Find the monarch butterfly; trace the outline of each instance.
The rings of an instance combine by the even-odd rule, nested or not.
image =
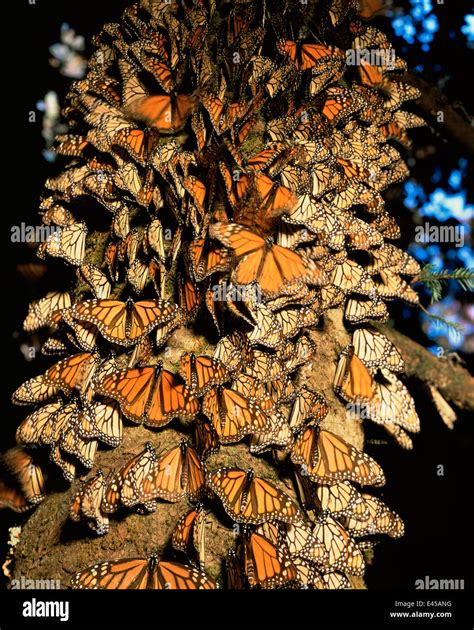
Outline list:
[[[221,500],[226,511],[233,520],[243,523],[260,524],[269,520],[282,521],[288,523],[298,523],[301,519],[301,514],[297,506],[287,494],[265,480],[255,476],[252,469],[246,472],[237,468],[228,468],[224,467],[208,474],[207,481],[209,486]]]
[[[335,269],[330,275],[330,283],[336,286],[347,294],[352,293],[357,293],[370,296],[374,294],[376,290],[376,285],[363,267],[350,260],[345,260],[340,264],[336,265]]]
[[[344,230],[349,249],[363,250],[367,251],[373,248],[381,246],[383,243],[383,237],[378,231],[362,220],[349,215],[343,219]]]
[[[127,119],[123,117],[120,111],[111,107],[110,110],[102,111],[98,107],[92,115],[88,114],[85,118],[91,124],[96,126],[87,133],[87,140],[101,151],[106,151],[110,150],[111,146],[116,145],[124,148],[135,161],[144,166],[149,162],[158,134],[157,130],[148,128],[144,130],[139,129]]]
[[[318,508],[324,511],[329,511],[334,518],[347,517],[359,521],[363,521],[367,519],[369,515],[369,510],[360,493],[347,481],[343,481],[328,485],[318,485],[314,490],[314,494]]]
[[[253,363],[254,352],[249,343],[247,336],[241,331],[237,330],[230,334],[221,338],[215,347],[214,357],[223,363],[230,372],[233,373],[239,370],[243,363]]]
[[[313,534],[324,546],[328,554],[328,566],[333,570],[340,570],[347,574],[361,576],[365,573],[365,563],[363,555],[357,544],[351,537],[341,524],[327,514],[319,516],[313,528]]]
[[[143,40],[140,40],[131,44],[130,48],[137,57],[145,69],[150,73],[151,73],[165,91],[169,92],[175,86],[175,78],[168,64],[152,53],[160,49],[156,46],[144,44]]]
[[[149,277],[149,266],[147,262],[137,259],[128,265],[126,273],[127,282],[131,285],[137,294],[141,294],[143,291],[148,281]]]
[[[123,102],[126,112],[130,118],[144,122],[150,127],[157,129],[162,133],[173,133],[182,127],[196,106],[197,100],[194,95],[179,94],[175,96],[162,95],[150,96],[138,77],[133,67],[122,58],[119,63],[123,81]]]
[[[234,255],[239,261],[232,274],[232,278],[235,283],[241,285],[246,285],[256,281],[266,297],[294,292],[300,288],[303,283],[318,285],[323,284],[327,281],[325,274],[316,263],[293,251],[274,244],[271,240],[265,239],[237,224],[226,224],[218,222],[212,225],[209,230],[210,236],[219,240],[227,247],[231,249]]]
[[[362,493],[361,497],[365,505],[367,512],[365,518],[355,518],[350,515],[346,515],[342,520],[343,525],[347,528],[351,535],[358,538],[370,535],[383,534],[387,534],[395,539],[404,536],[404,525],[402,520],[399,515],[392,511],[377,497]]]
[[[254,348],[251,362],[247,362],[242,366],[243,372],[257,379],[262,382],[267,382],[274,381],[285,376],[287,371],[283,362],[279,361],[277,357],[267,351],[261,350]]]
[[[105,535],[109,529],[109,520],[107,516],[103,514],[100,508],[104,492],[106,485],[106,481],[102,470],[98,469],[95,475],[88,480],[82,483],[79,489],[75,493],[70,508],[70,518],[76,522],[80,521],[82,516],[87,520],[89,527],[99,535]]]
[[[344,398],[344,400],[352,402],[366,402],[375,399],[375,383],[371,374],[365,365],[355,353],[351,344],[342,351],[336,371],[334,382],[334,390]]]
[[[75,304],[72,310],[73,318],[81,322],[88,322],[94,324],[108,341],[127,347],[133,345],[141,338],[153,330],[156,326],[165,324],[177,316],[177,306],[165,300],[159,299],[136,302],[129,300],[125,302],[107,299],[105,300],[89,300]]]
[[[398,274],[389,269],[384,269],[379,272],[382,282],[376,284],[377,293],[385,300],[396,298],[400,298],[409,303],[415,305],[419,304],[419,297],[416,291],[411,288]]]
[[[140,176],[137,166],[132,163],[127,163],[117,159],[119,167],[114,174],[114,182],[121,190],[128,191],[131,199],[137,202],[145,207],[149,207],[153,199],[154,193],[153,177],[151,169],[147,169],[144,177]]]
[[[123,427],[119,406],[114,400],[106,400],[103,402],[95,402],[85,403],[84,407],[77,420],[77,429],[82,438],[96,438],[113,447],[116,447],[122,443]]]
[[[381,373],[384,379],[384,383],[377,383],[376,387],[377,405],[367,405],[367,414],[370,419],[375,422],[383,425],[390,424],[396,424],[409,431],[417,433],[420,429],[420,421],[416,411],[413,399],[405,386],[397,377],[387,370],[382,369]]]
[[[41,437],[43,428],[53,415],[62,407],[62,403],[60,401],[56,401],[38,409],[25,418],[20,424],[16,431],[16,441],[20,444],[38,444],[42,441]]]
[[[259,586],[265,589],[269,589],[281,586],[296,579],[297,572],[285,547],[276,546],[266,538],[256,533],[252,533],[244,540],[244,569],[250,587]]]
[[[57,444],[52,446],[50,453],[50,460],[54,463],[60,468],[63,475],[66,480],[70,483],[72,483],[76,475],[77,462],[66,453],[61,450]]]
[[[208,114],[216,133],[220,135],[235,125],[235,123],[243,118],[248,114],[250,107],[250,103],[243,102],[237,103],[225,103],[218,97],[212,95],[202,94],[201,101]]]
[[[345,57],[339,55],[329,56],[322,59],[311,69],[311,79],[309,87],[309,94],[312,96],[319,94],[330,83],[337,83],[342,77],[346,69]]]
[[[260,435],[268,432],[271,428],[271,418],[260,406],[233,389],[220,386],[213,386],[206,394],[203,401],[203,412],[211,421],[220,442],[226,444],[241,441],[247,434],[255,434]]]
[[[168,501],[175,502],[186,496],[191,500],[197,500],[202,494],[205,481],[205,467],[195,450],[184,440],[179,445],[165,453],[158,461],[150,475],[144,480],[143,489],[145,496],[164,499]]]
[[[38,258],[45,259],[46,255],[62,258],[71,265],[78,266],[82,264],[85,254],[86,237],[88,232],[86,224],[82,222],[64,227],[59,227],[53,232],[48,237],[38,248],[37,252]]]
[[[209,243],[207,239],[203,238],[199,238],[190,243],[189,252],[191,259],[193,272],[197,281],[200,281],[216,271],[224,271],[228,269],[229,263],[229,259],[227,253],[221,248],[212,243]]]
[[[73,389],[78,389],[82,394],[87,389],[94,371],[97,366],[95,357],[90,353],[80,353],[64,359],[55,364],[47,370],[45,374],[30,379],[21,385],[12,395],[12,402],[15,404],[31,404],[44,401],[53,396],[60,390],[67,394],[71,394]]]
[[[196,420],[194,424],[196,449],[202,461],[204,461],[211,455],[219,451],[220,447],[220,442],[213,425],[204,417],[203,417]]]
[[[283,342],[283,328],[281,323],[267,305],[261,302],[256,301],[252,308],[252,316],[255,322],[253,329],[248,334],[248,338],[251,345],[263,345],[270,348],[276,348]]]
[[[298,44],[291,40],[287,40],[279,44],[280,51],[289,56],[298,70],[303,71],[307,69],[312,68],[317,65],[320,61],[328,57],[343,57],[343,52],[334,47],[329,47],[319,44]]]
[[[191,393],[198,396],[206,393],[211,386],[221,384],[230,379],[229,373],[223,364],[216,359],[205,355],[197,356],[192,353],[185,353],[181,356],[180,363],[180,373],[186,382]]]
[[[199,290],[199,289],[193,280],[186,274],[180,274],[178,271],[177,280],[178,303],[181,310],[189,320],[193,319],[197,314],[201,305],[202,299],[202,295]]]
[[[349,580],[345,574],[341,572],[337,571],[328,571],[330,572],[320,573],[314,585],[316,589],[334,590],[347,589],[351,588]]]
[[[319,564],[325,563],[327,559],[327,554],[322,544],[316,540],[309,526],[303,523],[295,524],[267,522],[257,527],[257,531],[262,534],[274,544],[288,550],[292,559],[296,556],[305,558]]]
[[[396,239],[400,238],[401,233],[400,228],[393,217],[386,212],[382,212],[375,217],[369,224],[376,229],[387,239]],[[371,204],[366,204],[367,207]]]
[[[158,561],[156,554],[152,554],[146,558],[130,558],[114,561],[107,561],[99,563],[77,573],[70,584],[73,589],[96,589],[101,590],[124,589],[153,589],[202,590],[216,589],[217,585],[214,580],[201,571],[193,567],[174,562]]]
[[[31,333],[35,332],[48,325],[51,314],[56,311],[67,308],[71,305],[71,295],[67,292],[49,292],[41,299],[31,302],[28,307],[28,314],[23,323],[23,328],[26,332]]]
[[[56,136],[53,148],[55,152],[61,155],[75,157],[81,157],[84,153],[85,149],[90,145],[84,135],[60,134]]]
[[[289,425],[293,430],[297,430],[305,423],[312,420],[319,422],[327,415],[329,408],[327,403],[323,396],[303,386],[298,392],[289,417]]]
[[[127,112],[133,119],[142,121],[148,126],[156,129],[161,133],[174,133],[183,127],[188,118],[195,108],[197,103],[196,96],[180,94],[175,96],[146,96],[135,100],[127,106]]]
[[[61,428],[69,416],[73,416],[77,411],[77,406],[75,402],[65,405],[60,401],[55,401],[44,406],[38,409],[25,418],[18,427],[16,433],[16,441],[20,444],[28,445],[31,444],[52,444],[52,436],[59,438]]]
[[[358,4],[353,0],[349,2],[345,0],[332,0],[328,13],[333,26],[337,26],[345,19],[347,15],[358,9]]]
[[[51,328],[64,332],[69,341],[82,350],[87,352],[91,352],[95,350],[97,345],[98,329],[92,324],[86,322],[82,323],[77,322],[73,319],[72,314],[70,309],[64,309],[60,311],[56,311],[50,319]],[[69,327],[65,329],[62,323]],[[73,333],[69,330],[72,329]]]
[[[83,264],[79,269],[79,273],[91,289],[96,299],[106,299],[109,297],[111,290],[111,286],[104,272],[98,267],[92,264]],[[65,305],[70,307],[70,304]]]
[[[347,443],[338,436],[328,431],[308,427],[297,438],[292,450],[291,457],[293,463],[302,465],[304,473],[314,482],[326,484],[344,480],[353,481],[362,485],[384,485],[385,477],[381,468],[370,456]]]
[[[258,405],[265,413],[269,420],[269,428],[263,432],[259,431],[253,434],[250,443],[250,451],[253,453],[261,453],[270,446],[278,446],[284,448],[288,447],[293,440],[291,431],[285,419],[275,405],[275,400],[267,390],[266,386],[258,381],[253,377],[245,374],[241,374],[233,381],[232,386],[233,390],[241,394],[250,400],[258,400]]]
[[[199,410],[199,401],[189,393],[174,374],[162,368],[162,364],[160,363],[155,366],[151,366],[117,371],[97,383],[96,392],[118,401],[124,415],[131,421],[149,426],[163,426],[176,417],[187,419],[193,418]]]
[[[108,479],[103,495],[101,503],[101,508],[103,512],[110,513],[115,512],[121,504],[127,507],[132,507],[139,504],[144,506],[146,510],[153,512],[156,508],[156,504],[153,497],[146,495],[145,484],[147,479],[152,473],[157,462],[157,455],[155,450],[151,443],[147,441],[143,450],[130,460]]]
[[[174,549],[185,553],[192,558],[197,556],[201,570],[205,565],[205,524],[206,512],[201,503],[198,506],[179,519],[172,535],[172,545]]]
[[[374,300],[349,298],[346,303],[346,306],[344,314],[346,319],[351,323],[356,324],[364,323],[373,320],[386,321],[388,317],[388,312],[385,303],[380,298],[372,299]]]
[[[323,105],[322,113],[334,126],[342,120],[348,117],[357,110],[358,106],[353,94],[341,88],[333,88],[326,91],[327,97]]]
[[[384,368],[392,372],[401,372],[404,368],[404,362],[396,347],[382,333],[363,327],[355,330],[353,334],[352,342],[354,346],[354,353],[364,364],[369,369],[375,371],[380,368]]]
[[[7,479],[0,478],[0,509],[4,508],[8,508],[18,513],[22,513],[32,508],[34,506],[29,503],[24,495],[15,485],[17,484],[11,483]]]
[[[61,431],[57,443],[63,453],[70,455],[74,455],[81,463],[85,468],[93,468],[94,461],[98,446],[98,441],[94,439],[84,438],[79,434],[77,423],[78,419],[78,413],[75,413]]]
[[[0,480],[0,506],[9,507],[16,511],[23,511],[42,502],[45,497],[45,481],[41,467],[37,464],[29,453],[24,449],[18,446],[10,449],[1,455],[1,463],[15,482],[14,487],[10,487],[5,479]]]

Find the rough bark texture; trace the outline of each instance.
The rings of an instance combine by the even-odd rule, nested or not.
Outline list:
[[[455,364],[447,359],[440,359],[410,338],[390,327],[385,325],[380,325],[376,327],[391,340],[400,351],[405,361],[405,371],[408,377],[415,377],[429,385],[434,385],[447,401],[454,403],[459,409],[474,410],[474,377],[464,367]]]

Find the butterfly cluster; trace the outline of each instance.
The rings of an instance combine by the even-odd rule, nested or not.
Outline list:
[[[69,482],[93,467],[99,446],[120,447],[124,431],[137,424],[159,432],[164,426],[179,426],[175,447],[161,451],[148,442],[117,470],[94,470],[72,497],[70,518],[87,521],[98,534],[107,534],[114,513],[121,510],[155,511],[162,501],[194,503],[176,524],[171,546],[188,557],[186,564],[149,557],[102,561],[74,576],[73,588],[216,588],[219,583],[206,574],[206,515],[216,506],[240,530],[221,583],[229,588],[349,588],[351,576],[363,576],[369,535],[402,536],[404,523],[377,497],[362,488],[386,483],[380,464],[324,426],[329,407],[323,394],[297,385],[298,369],[318,354],[310,334],[330,309],[340,309],[353,338],[338,363],[333,387],[346,403],[355,404],[407,449],[420,426],[412,398],[399,376],[404,364],[396,348],[370,324],[388,319],[387,301],[398,299],[419,303],[410,281],[420,272],[415,260],[391,243],[401,232],[385,206],[382,190],[406,177],[408,170],[395,145],[409,146],[407,130],[423,121],[400,107],[419,92],[403,82],[404,65],[382,32],[357,20],[354,2],[277,1],[268,6],[241,0],[217,3],[213,0],[143,0],[127,8],[119,22],[107,24],[96,38],[86,76],[72,85],[64,112],[70,131],[56,139],[55,152],[70,159],[60,174],[47,180],[40,208],[44,224],[58,228],[38,249],[39,258],[58,258],[77,274],[78,282],[31,303],[24,325],[26,332],[46,331],[43,353],[61,356],[46,372],[25,382],[12,395],[15,404],[36,406],[17,428],[17,442],[25,448],[44,446]],[[246,469],[213,466],[215,452],[243,441],[253,456],[277,454],[292,470],[295,493]],[[177,330],[205,321],[219,339],[210,354],[183,353],[177,366],[167,362],[166,342]],[[381,50],[393,65],[347,64],[347,50]],[[31,503],[41,500],[42,488],[28,489]]]

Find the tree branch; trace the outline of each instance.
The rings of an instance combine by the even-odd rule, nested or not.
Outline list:
[[[409,376],[413,376],[430,385],[434,385],[446,400],[455,404],[458,408],[466,410],[474,410],[474,377],[463,367],[455,364],[448,359],[440,359],[413,340],[388,325],[376,325],[377,329],[390,339],[401,353],[405,363],[405,373]]]
[[[421,96],[415,102],[422,112],[426,120],[437,130],[444,136],[448,137],[463,147],[469,155],[474,155],[474,127],[472,119],[461,107],[454,104],[449,103],[447,98],[436,86],[432,85],[419,76],[411,73],[399,77],[400,81],[418,88],[421,92]],[[443,114],[441,121],[439,113]]]

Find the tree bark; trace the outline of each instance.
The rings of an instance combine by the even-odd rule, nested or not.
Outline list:
[[[427,384],[435,386],[446,400],[453,403],[459,408],[465,410],[474,410],[474,377],[463,367],[454,363],[449,359],[437,357],[415,341],[389,326],[385,325],[377,325],[376,327],[393,342],[404,358],[406,376],[415,377]]]
[[[446,136],[458,144],[470,155],[474,155],[474,128],[473,119],[459,106],[449,103],[447,98],[437,87],[430,84],[418,75],[409,73],[402,76],[400,80],[417,88],[421,91],[421,96],[415,102],[422,112],[424,117],[441,135]]]

